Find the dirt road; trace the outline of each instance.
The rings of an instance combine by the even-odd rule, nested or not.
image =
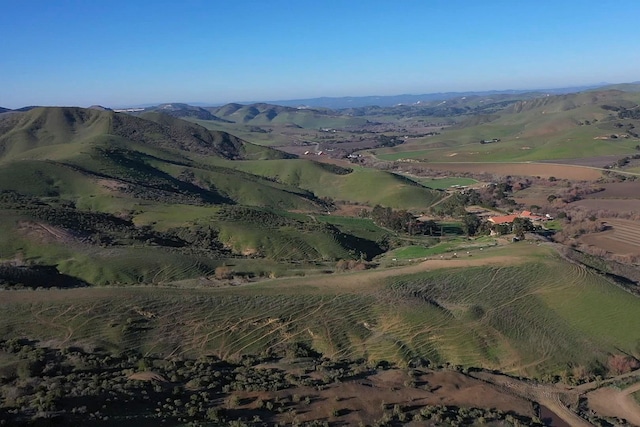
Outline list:
[[[618,390],[608,387],[601,388],[587,394],[589,407],[600,414],[613,417],[623,418],[633,425],[640,426],[640,406],[635,400],[632,394],[640,390],[640,382],[622,390]]]

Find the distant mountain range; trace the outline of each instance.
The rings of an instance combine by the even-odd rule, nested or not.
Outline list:
[[[360,96],[307,98],[288,100],[237,102],[222,105],[214,103],[200,102],[181,103],[145,104],[114,109],[119,111],[128,110],[153,111],[158,110],[175,117],[190,117],[202,120],[226,121],[226,119],[217,116],[217,112],[223,111],[227,114],[219,114],[223,117],[229,114],[234,114],[230,110],[250,105],[272,107],[276,106],[300,109],[308,108],[337,110],[367,107],[390,107],[406,105],[417,105],[439,101],[447,101],[453,99],[462,99],[466,97],[521,96],[532,98],[544,95],[558,95],[597,90],[618,90],[626,92],[640,92],[640,81],[616,84],[601,83],[592,85],[545,89],[507,90],[474,91],[462,92],[442,92],[413,95],[409,94],[377,96]],[[17,109],[11,109],[0,107],[0,114],[15,111],[28,111],[38,106],[27,106]],[[88,108],[109,110],[110,108],[95,105]]]
[[[501,90],[458,92],[445,92],[421,94],[416,95],[408,94],[384,96],[338,97],[326,97],[302,99],[269,101],[267,103],[285,106],[299,107],[301,106],[330,108],[333,109],[354,108],[372,106],[388,107],[400,104],[412,104],[436,101],[440,101],[463,97],[476,96],[511,95],[515,95],[531,93],[555,95],[573,93],[596,89],[615,89],[635,92],[640,90],[640,82],[611,85],[604,83],[594,85],[570,87],[547,89]]]

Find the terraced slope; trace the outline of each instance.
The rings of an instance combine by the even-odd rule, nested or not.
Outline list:
[[[621,326],[639,323],[640,301],[598,276],[564,261],[545,248],[525,244],[478,258],[426,262],[403,270],[354,273],[328,277],[286,279],[236,288],[185,291],[154,288],[102,289],[80,289],[66,292],[52,291],[41,295],[16,292],[1,301],[2,313],[0,332],[7,337],[26,334],[35,338],[85,342],[96,341],[113,350],[132,348],[151,353],[196,355],[212,353],[221,356],[263,353],[296,342],[304,342],[329,357],[343,357],[404,362],[416,357],[425,357],[437,363],[446,362],[501,369],[513,373],[543,375],[562,372],[570,364],[596,369],[609,352],[633,352],[640,335],[637,329]]]

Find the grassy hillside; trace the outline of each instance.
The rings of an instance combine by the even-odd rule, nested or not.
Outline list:
[[[0,190],[12,190],[40,197],[59,197],[87,207],[116,211],[108,206],[132,208],[136,201],[145,200],[172,204],[235,203],[315,210],[321,205],[311,193],[227,168],[203,165],[199,160],[212,158],[239,159],[268,159],[289,157],[281,152],[247,143],[226,133],[208,131],[200,126],[165,115],[151,113],[144,119],[111,112],[73,108],[40,108],[0,121],[0,127],[4,132],[0,137],[0,176],[5,177],[0,184]]]
[[[355,166],[350,170],[330,165],[318,163],[308,160],[298,160],[253,162],[249,161],[236,162],[233,166],[239,169],[312,191],[320,197],[330,197],[337,200],[349,200],[371,205],[379,204],[396,208],[415,209],[423,209],[433,204],[441,197],[440,193],[422,186],[410,180],[397,175],[382,171]]]
[[[223,263],[248,256],[272,263],[266,270],[282,270],[282,265],[273,264],[286,260],[330,262],[343,258],[370,258],[382,252],[379,246],[356,228],[355,232],[319,221],[313,216],[292,217],[286,210],[314,213],[327,211],[327,204],[310,189],[300,188],[297,181],[281,182],[233,166],[241,159],[258,164],[279,159],[286,168],[289,155],[248,143],[223,132],[210,132],[200,126],[158,113],[150,113],[141,118],[104,111],[73,108],[38,108],[0,121],[3,132],[0,138],[0,208],[4,214],[0,223],[7,238],[0,250],[0,259],[6,262],[15,258],[26,259],[26,266],[53,265],[61,273],[91,284],[161,282],[206,276]],[[256,260],[252,266],[243,261],[243,271],[253,275],[265,271],[262,261]],[[328,175],[347,172],[337,168],[319,166]],[[318,166],[308,161],[310,169]]]
[[[502,266],[480,265],[467,268],[436,269],[408,274],[398,269],[394,278],[381,272],[353,273],[332,277],[286,279],[237,288],[209,290],[179,290],[148,288],[78,290],[61,293],[35,294],[27,300],[18,292],[1,301],[3,315],[0,321],[0,333],[9,338],[21,333],[43,340],[66,338],[75,341],[96,341],[113,350],[132,349],[156,354],[217,355],[259,354],[288,343],[303,342],[327,356],[406,362],[415,357],[425,357],[437,363],[445,362],[502,369],[513,373],[540,375],[564,372],[568,365],[595,368],[612,352],[634,352],[640,332],[620,325],[638,324],[640,301],[602,278],[556,258],[546,249],[525,244],[509,251],[510,262],[498,251],[487,257],[498,256]],[[125,333],[111,324],[124,324],[129,317],[133,326]],[[31,315],[35,311],[47,314],[48,328],[42,328],[43,318]]]
[[[155,112],[164,114],[179,118],[192,118],[202,120],[222,122],[229,122],[214,115],[206,109],[182,103],[168,103],[155,106],[156,107],[145,108],[142,116],[150,112]]]
[[[616,91],[605,91],[552,96],[517,102],[483,122],[475,120],[463,121],[456,127],[448,129],[437,136],[385,150],[378,150],[380,157],[389,160],[404,158],[417,158],[440,162],[452,162],[529,161],[610,155],[625,155],[633,152],[640,141],[634,129],[640,125],[640,121],[630,114],[624,115],[610,108],[625,108],[627,113],[635,111],[640,101],[639,94]],[[491,140],[495,138],[501,141],[484,144],[480,144],[480,140]]]
[[[132,205],[133,209],[112,214],[77,208],[72,204],[27,197],[5,192],[0,194],[0,231],[4,237],[0,244],[0,260],[3,264],[23,266],[28,270],[40,266],[54,266],[59,273],[91,285],[157,283],[212,276],[215,268],[224,265],[239,265],[232,271],[247,277],[270,273],[281,275],[296,274],[296,270],[281,262],[288,261],[327,263],[331,268],[337,259],[371,258],[383,252],[373,238],[358,231],[359,227],[343,229],[304,215],[291,216],[285,212],[238,206],[199,206],[161,203]],[[310,264],[301,270],[317,268]],[[51,284],[39,283],[43,288]]]
[[[219,107],[211,107],[206,109],[216,116],[237,123],[255,125],[284,124],[292,124],[309,129],[317,129],[323,127],[340,127],[362,125],[368,121],[364,118],[357,118],[339,114],[330,110],[316,109],[310,109],[286,107],[275,105],[261,103],[248,105],[234,104],[229,104]]]

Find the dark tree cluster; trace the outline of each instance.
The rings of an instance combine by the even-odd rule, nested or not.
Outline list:
[[[394,231],[407,233],[411,235],[436,235],[440,229],[434,221],[417,221],[414,215],[405,210],[394,210],[389,207],[383,207],[377,204],[370,213],[371,217],[376,224]]]

